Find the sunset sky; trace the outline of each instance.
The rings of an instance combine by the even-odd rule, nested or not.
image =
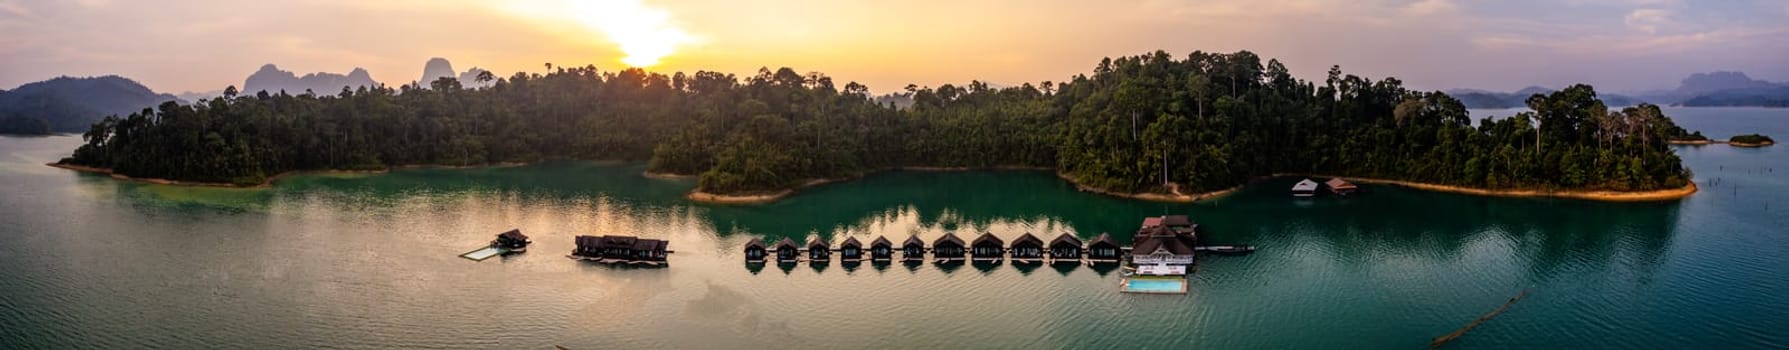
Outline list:
[[[540,71],[545,63],[619,69],[637,63],[661,72],[711,70],[747,75],[764,66],[826,72],[840,82],[859,81],[882,93],[910,84],[931,85],[977,79],[1002,84],[1055,80],[1090,71],[1101,57],[1138,54],[1162,48],[1180,58],[1192,50],[1227,51],[1246,49],[1284,62],[1302,79],[1320,78],[1329,65],[1374,78],[1395,76],[1420,89],[1475,88],[1512,90],[1529,85],[1559,86],[1575,82],[1590,82],[1605,91],[1669,88],[1688,73],[1737,69],[1762,80],[1789,81],[1789,0],[1675,1],[1671,0],[1361,1],[1338,0],[1078,1],[1048,0],[922,1],[553,0],[499,1],[441,0],[338,1],[322,0],[248,1],[0,0],[0,89],[58,76],[123,75],[163,92],[210,91],[237,84],[264,63],[301,73],[367,68],[377,80],[394,85],[417,80],[428,57],[448,57],[460,71],[476,65],[506,76],[519,70]]]

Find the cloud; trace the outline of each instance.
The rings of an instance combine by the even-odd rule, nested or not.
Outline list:
[[[1638,9],[1631,12],[1624,18],[1624,23],[1631,29],[1650,34],[1656,34],[1660,27],[1670,25],[1670,13],[1662,9],[1652,9]]]
[[[1453,13],[1458,11],[1458,5],[1449,0],[1421,0],[1404,7],[1402,11],[1406,14],[1416,16],[1427,16],[1446,13]]]

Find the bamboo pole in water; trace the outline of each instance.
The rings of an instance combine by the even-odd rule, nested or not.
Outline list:
[[[1481,316],[1472,322],[1457,330],[1451,333],[1432,339],[1429,349],[1435,349],[1453,340],[1462,336],[1472,329],[1498,315],[1527,295],[1529,290],[1525,289],[1517,295],[1509,299],[1506,303],[1494,310]]]

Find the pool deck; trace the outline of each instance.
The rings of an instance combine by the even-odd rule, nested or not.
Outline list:
[[[1120,292],[1125,293],[1150,294],[1187,294],[1188,286],[1187,280],[1183,277],[1133,276],[1121,279],[1120,286]],[[1133,289],[1130,287],[1132,279],[1146,281],[1155,281],[1174,282],[1178,284],[1178,289],[1174,290]]]

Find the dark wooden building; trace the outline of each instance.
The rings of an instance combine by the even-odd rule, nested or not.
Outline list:
[[[831,248],[828,242],[822,239],[816,238],[808,243],[807,247],[810,261],[817,262],[825,262],[830,260],[831,254]]]
[[[527,246],[531,243],[531,240],[517,229],[513,229],[498,235],[491,245],[496,247],[503,248],[511,252],[521,252],[525,251]]]
[[[967,252],[967,247],[964,241],[951,233],[947,233],[933,242],[932,248],[932,252],[938,262],[944,262],[963,261]]]
[[[767,256],[767,252],[765,244],[761,238],[754,238],[746,243],[744,250],[745,260],[750,263],[763,263]]]
[[[601,259],[603,250],[602,237],[585,235],[581,235],[574,238],[575,247],[571,254],[572,257],[584,259]]]
[[[1004,258],[1005,248],[1005,241],[989,232],[985,232],[971,242],[971,254],[974,261],[983,262],[997,262]]]
[[[1112,239],[1108,233],[1102,233],[1087,243],[1087,259],[1092,262],[1101,263],[1118,263],[1122,258],[1123,252],[1121,246]]]
[[[887,262],[892,260],[893,248],[891,242],[884,237],[878,236],[870,245],[870,253],[872,262]]]
[[[799,247],[792,239],[785,237],[776,244],[775,249],[778,263],[795,263],[800,257]]]
[[[1050,244],[1050,257],[1054,262],[1061,263],[1078,263],[1082,257],[1083,249],[1083,243],[1079,238],[1072,234],[1068,233],[1063,233],[1053,240]]]
[[[635,239],[632,251],[632,256],[629,263],[657,265],[665,263],[668,250],[668,242],[663,240],[651,239]]]
[[[925,243],[915,235],[904,241],[902,249],[903,249],[903,261],[923,261],[925,255],[926,249]]]
[[[840,256],[842,261],[847,262],[857,262],[862,260],[863,253],[862,244],[854,237],[848,237],[845,241],[840,244]]]
[[[1030,233],[1025,233],[1013,241],[1009,252],[1012,260],[1016,263],[1032,263],[1041,262],[1044,256],[1045,248],[1043,241]]]

